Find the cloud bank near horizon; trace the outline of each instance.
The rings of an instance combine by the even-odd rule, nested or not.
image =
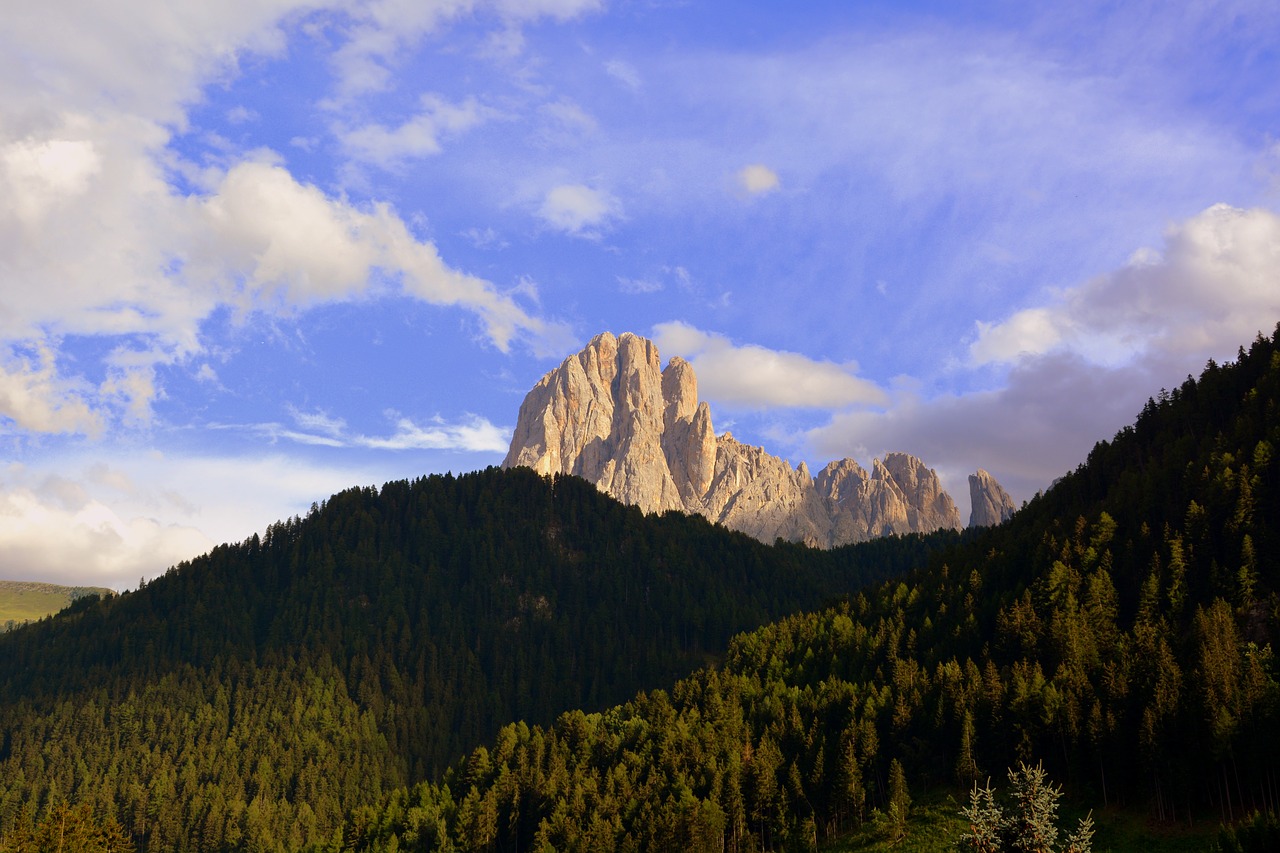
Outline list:
[[[1004,368],[989,389],[927,397],[906,383],[892,392],[892,402],[884,408],[837,413],[803,437],[814,452],[864,456],[907,447],[930,463],[956,473],[980,466],[992,472],[1018,500],[1024,500],[1082,462],[1096,441],[1107,440],[1135,420],[1146,400],[1202,371],[1208,360],[1227,361],[1259,334],[1270,335],[1280,317],[1280,216],[1263,208],[1243,210],[1220,204],[1167,229],[1163,249],[1138,249],[1125,267],[1051,294],[1045,304],[1021,309],[1002,321],[976,323],[975,335],[957,369]]]

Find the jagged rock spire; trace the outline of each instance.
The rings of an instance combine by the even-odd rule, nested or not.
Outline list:
[[[1013,500],[988,472],[979,468],[977,473],[968,477],[971,502],[970,527],[994,526],[1007,520],[1017,511]]]

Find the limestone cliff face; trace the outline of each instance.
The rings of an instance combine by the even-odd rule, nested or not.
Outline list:
[[[616,498],[653,513],[673,509],[696,513],[769,543],[778,538],[829,547],[891,534],[960,527],[959,513],[932,470],[907,453],[892,453],[874,462],[870,474],[850,458],[830,463],[814,478],[803,463],[797,468],[759,448],[741,444],[728,433],[716,437],[708,404],[699,401],[693,367],[677,356],[662,370],[655,344],[636,335],[603,333],[544,377],[525,398],[503,467],[528,466],[543,474],[566,473],[582,477]]]
[[[925,467],[919,459],[904,453],[890,453],[883,460],[874,460],[870,475],[854,460],[846,459],[829,463],[815,479],[816,490],[825,500],[833,525],[832,541],[836,543],[860,541],[881,536],[960,527],[959,512],[951,498],[943,489],[935,472]]]
[[[975,475],[970,475],[968,479],[972,507],[969,522],[969,527],[990,526],[997,525],[1009,519],[1016,510],[1013,500],[988,472],[980,468]]]
[[[808,469],[803,463],[797,468],[757,447],[741,444],[728,431],[717,440],[714,478],[700,502],[689,507],[692,511],[766,542],[772,542],[778,537],[821,547],[830,547],[830,519],[821,500],[816,493]]]
[[[620,501],[637,505],[650,513],[685,507],[669,467],[661,441],[665,427],[666,410],[657,350],[651,342],[628,333],[618,338],[607,332],[594,338],[584,350],[545,376],[525,397],[504,467],[527,466],[542,474],[569,473],[588,480]]]

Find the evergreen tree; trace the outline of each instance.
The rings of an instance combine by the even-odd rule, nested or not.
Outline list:
[[[911,800],[904,770],[902,764],[895,758],[890,762],[889,781],[889,799],[887,809],[887,821],[891,840],[895,842],[906,836]]]
[[[1068,835],[1060,847],[1058,841],[1057,811],[1062,789],[1050,783],[1042,766],[1021,764],[1018,769],[1009,771],[1010,790],[1007,795],[1007,804],[1001,805],[990,784],[981,789],[975,784],[971,792],[969,806],[960,812],[971,825],[959,842],[960,849],[977,853],[1090,853],[1092,847],[1093,825],[1091,815],[1082,819],[1076,831]]]

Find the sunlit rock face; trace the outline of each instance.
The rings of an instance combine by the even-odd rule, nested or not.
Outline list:
[[[970,527],[995,526],[1009,519],[1017,509],[1013,500],[994,478],[986,471],[980,468],[977,473],[968,477],[971,502]]]
[[[887,535],[960,527],[959,511],[934,472],[914,456],[895,452],[873,462],[871,473],[849,458],[830,463],[814,478],[804,463],[796,467],[760,448],[739,443],[729,432],[716,436],[708,404],[698,400],[697,379],[690,364],[677,356],[663,369],[654,343],[628,332],[616,337],[606,331],[541,379],[524,399],[504,467],[527,466],[545,475],[564,473],[582,477],[619,500],[652,513],[675,509],[698,514],[769,543],[780,538],[826,548]]]

